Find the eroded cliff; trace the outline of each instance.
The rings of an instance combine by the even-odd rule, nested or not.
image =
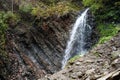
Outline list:
[[[10,17],[8,21],[7,20],[8,28],[6,32],[6,41],[5,46],[7,53],[7,57],[8,63],[3,63],[5,60],[1,58],[0,61],[2,61],[2,66],[0,66],[2,68],[6,68],[4,69],[7,74],[3,75],[3,74],[0,75],[0,79],[15,80],[27,80],[25,79],[32,80],[36,80],[39,78],[43,77],[47,74],[52,74],[60,70],[61,68],[61,62],[63,58],[64,54],[64,51],[66,47],[67,41],[69,38],[69,34],[76,19],[78,15],[80,15],[82,11],[79,13],[76,11],[71,11],[71,8],[65,6],[65,9],[67,9],[64,13],[60,7],[60,10],[61,11],[55,9],[59,8],[59,6],[57,6],[57,8],[53,8],[56,6],[54,6],[51,8],[50,9],[56,10],[54,11],[58,13],[62,13],[62,15],[58,14],[54,14],[48,13],[51,14],[46,17],[42,17],[47,15],[39,16],[41,15],[40,13],[38,17],[37,15],[32,16],[30,11],[29,13],[29,6],[25,6],[22,3],[22,1],[17,1],[13,3],[14,9],[14,13],[18,16],[16,17],[11,11],[12,15],[12,18]],[[90,41],[88,46],[89,48],[98,40],[95,38],[98,38],[96,34],[97,34],[94,21],[95,21],[92,15],[91,16],[91,12],[89,12],[89,19],[87,20],[90,24],[92,26],[93,32],[90,39],[88,40]],[[11,7],[12,2],[10,1],[4,0],[6,1],[0,1],[2,5],[0,5],[0,9],[5,11],[6,12],[12,9],[12,5]],[[22,4],[24,6],[23,10],[19,10],[19,9]],[[63,8],[66,2],[62,1],[64,2],[60,4]],[[24,13],[24,8],[28,10],[28,12],[25,12]],[[34,4],[32,9],[37,8]],[[28,3],[29,5],[29,0],[26,0]],[[12,19],[13,17],[15,18],[14,20]],[[40,9],[44,9],[43,7]],[[0,72],[4,72],[4,71],[0,71]],[[45,11],[43,10],[42,10],[43,12]],[[69,12],[67,11],[68,9],[69,11]],[[48,9],[49,10],[49,6]]]
[[[14,61],[11,61],[15,63],[11,64],[11,68],[12,72],[16,72],[12,74],[18,74],[19,71],[19,70],[23,70],[19,72],[22,73],[24,72],[24,75],[20,74],[18,75],[23,76],[29,75],[40,77],[46,74],[46,73],[49,74],[53,73],[61,69],[61,61],[64,54],[64,50],[66,45],[66,42],[68,38],[68,34],[70,29],[71,23],[73,25],[75,17],[74,19],[70,14],[63,16],[59,17],[55,16],[47,19],[40,19],[36,20],[33,26],[26,25],[23,23],[21,23],[17,25],[13,28],[9,28],[9,29],[7,32],[7,49],[9,53],[11,60],[12,60]],[[16,70],[14,70],[15,68],[16,66]],[[34,79],[29,78],[32,80]],[[13,58],[14,57],[16,58]]]

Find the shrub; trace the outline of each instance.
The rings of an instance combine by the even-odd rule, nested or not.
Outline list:
[[[83,0],[84,7],[85,6],[90,6],[90,8],[94,11],[98,9],[103,7],[102,0]]]
[[[75,5],[73,9],[73,6],[70,2],[66,1],[61,1],[63,2],[59,2],[55,5],[56,4],[52,5],[46,5],[43,3],[41,3],[42,6],[39,5],[35,7],[34,6],[31,12],[32,15],[39,17],[46,17],[54,15],[63,15],[71,11],[74,11],[79,8],[75,8]]]
[[[120,22],[119,19],[120,14],[120,10],[119,5],[120,7],[120,1],[118,0],[83,0],[83,2],[84,6],[89,7],[90,7],[92,11],[95,15],[96,16],[96,20],[100,21],[98,22],[104,22],[102,21],[107,22],[116,22],[114,23]]]
[[[77,60],[83,56],[84,55],[77,55],[73,56],[71,59],[70,57],[69,63],[73,62]]]
[[[19,19],[17,15],[12,13],[11,11],[5,12],[4,11],[0,11],[0,55],[5,55],[5,33],[8,27],[8,22],[9,24],[13,24],[14,23],[14,24],[19,21]],[[11,21],[12,21],[12,22]],[[11,22],[11,23],[10,23]]]
[[[100,43],[100,44],[105,42],[106,41],[110,40],[111,38],[117,34],[120,29],[120,25],[108,24],[99,24],[99,26],[97,27],[100,33],[100,39],[98,43]]]
[[[5,15],[6,19],[6,22],[11,25],[13,26],[17,24],[20,20],[20,16],[11,12],[12,11],[8,11]]]
[[[5,12],[0,12],[0,34],[3,34],[7,27],[6,21],[7,17],[6,18]]]
[[[41,16],[42,17],[47,15],[49,13],[46,13],[46,11],[48,7],[48,6],[41,2],[39,3],[34,7],[32,9],[31,14],[35,16],[40,17]]]
[[[26,13],[30,13],[31,12],[33,7],[31,3],[27,3],[23,2],[23,3],[19,5],[19,10]]]
[[[5,14],[5,12],[0,12],[0,56],[3,55],[1,56],[5,56],[5,32],[7,28],[6,19],[7,18]]]

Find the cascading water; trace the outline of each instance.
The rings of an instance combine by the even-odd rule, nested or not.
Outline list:
[[[90,37],[91,33],[91,27],[87,22],[88,14],[87,13],[89,9],[88,7],[80,16],[79,15],[72,29],[70,36],[70,40],[69,40],[66,48],[64,57],[62,61],[62,67],[63,69],[66,64],[69,58],[71,58],[73,55],[80,54],[82,55],[86,53],[87,49],[86,47],[85,47],[87,43],[87,39]]]

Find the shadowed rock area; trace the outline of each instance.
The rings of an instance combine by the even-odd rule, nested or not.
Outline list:
[[[46,75],[47,74],[52,74],[60,70],[61,68],[61,62],[63,58],[65,48],[66,48],[67,41],[69,36],[68,36],[72,26],[74,24],[76,16],[76,14],[70,13],[63,16],[57,17],[59,16],[54,16],[46,18],[48,19],[39,18],[41,19],[36,19],[32,25],[33,26],[29,26],[29,23],[18,23],[17,25],[9,27],[8,31],[7,32],[7,47],[6,47],[9,54],[10,60],[10,74],[8,78],[13,79],[24,79],[35,80]],[[91,36],[91,41],[90,43],[92,44],[96,42],[96,33],[94,32],[93,31],[92,36],[94,36],[94,40]],[[90,15],[88,21],[93,21],[92,19],[93,19],[91,15]],[[91,24],[89,24],[94,26],[93,28],[95,31],[95,25],[91,22]],[[91,46],[90,44],[89,46]]]
[[[120,1],[118,0],[79,0],[0,0],[0,80],[120,80],[120,30],[120,19],[119,21],[120,13]],[[87,19],[83,18],[78,23],[83,21],[87,22],[89,27],[87,27],[85,31],[83,27],[78,28],[81,30],[75,29],[79,31],[78,33],[86,34],[86,38],[85,36],[78,35],[80,38],[75,43],[72,47],[72,51],[70,54],[70,60],[67,65],[65,69],[61,70],[65,55],[68,51],[65,52],[68,41],[70,37],[70,33],[75,22],[78,16],[79,16],[84,12],[85,8],[89,8]],[[79,49],[79,43],[83,43],[81,47],[85,48],[88,53],[78,59],[78,54],[76,57],[77,51],[83,51]],[[98,43],[93,48],[93,46],[98,40]],[[103,43],[107,40],[108,42]],[[111,37],[116,36],[113,38]],[[75,38],[72,39],[75,40]],[[99,42],[98,39],[99,37]],[[66,61],[67,62],[68,58]]]
[[[12,65],[12,63],[10,64],[11,68],[10,68],[12,73],[13,71],[13,76],[10,77],[12,78],[16,73],[16,79],[25,77],[24,78],[28,77],[30,80],[34,80],[34,78],[38,78],[43,76],[46,74],[51,74],[61,69],[61,62],[64,51],[68,37],[69,30],[72,23],[73,25],[74,21],[73,17],[68,14],[69,15],[67,15],[60,17],[55,16],[47,19],[40,19],[36,20],[32,27],[29,26],[25,24],[19,23],[21,24],[15,25],[17,26],[13,28],[9,28],[8,32],[7,33],[7,49],[9,53],[10,60],[13,60],[10,62],[14,62]],[[17,77],[18,74],[19,77]],[[15,69],[14,71],[12,70]]]
[[[14,9],[14,13],[19,13],[18,16],[19,14],[21,20],[18,22],[12,21],[8,21],[8,29],[6,32],[6,45],[7,57],[8,61],[5,61],[3,56],[0,60],[2,65],[0,65],[0,73],[1,71],[0,79],[13,80],[27,80],[25,79],[31,80],[35,80],[45,76],[47,74],[52,74],[60,70],[61,70],[61,62],[65,54],[64,53],[68,39],[69,39],[69,34],[76,19],[79,13],[79,15],[84,11],[80,11],[80,13],[76,12],[70,12],[63,15],[52,15],[46,18],[33,16],[24,12],[21,12],[19,9],[19,4],[21,4],[21,1],[17,1],[13,3]],[[11,7],[12,2],[7,0],[1,0],[0,7],[1,10],[7,11],[12,9],[12,5]],[[96,32],[93,32],[89,43],[87,47],[91,47],[93,43],[97,42],[96,37]],[[89,22],[91,26],[93,26],[94,31],[96,31],[93,17],[91,14],[91,12],[89,12],[88,22]],[[27,0],[28,2],[30,1],[28,0]],[[74,55],[76,54],[71,54]]]

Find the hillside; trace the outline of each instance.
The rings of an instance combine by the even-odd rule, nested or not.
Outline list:
[[[69,80],[74,79],[74,80],[78,79],[83,80],[87,79],[94,80],[101,78],[106,75],[111,77],[112,74],[114,78],[108,78],[107,80],[115,79],[119,79],[118,74],[119,76],[119,70],[120,64],[119,66],[120,42],[119,44],[120,38],[120,1],[118,0],[61,0],[0,0],[0,80],[37,80],[42,78],[47,79],[43,77],[47,76],[51,80],[55,79],[58,80],[63,78],[63,80]],[[72,37],[71,45],[67,47],[71,47],[70,50],[65,53],[68,43],[72,34],[72,31],[76,22],[79,17],[83,19],[79,19],[77,26],[78,28],[75,29],[74,37]],[[66,59],[67,64],[65,69],[61,70],[66,53],[69,53],[70,55],[68,59]],[[81,57],[78,53],[82,54],[82,50],[88,53]],[[87,12],[82,16],[84,17],[80,17],[85,11]],[[88,9],[88,11],[85,10]],[[70,61],[67,60],[70,59]]]

